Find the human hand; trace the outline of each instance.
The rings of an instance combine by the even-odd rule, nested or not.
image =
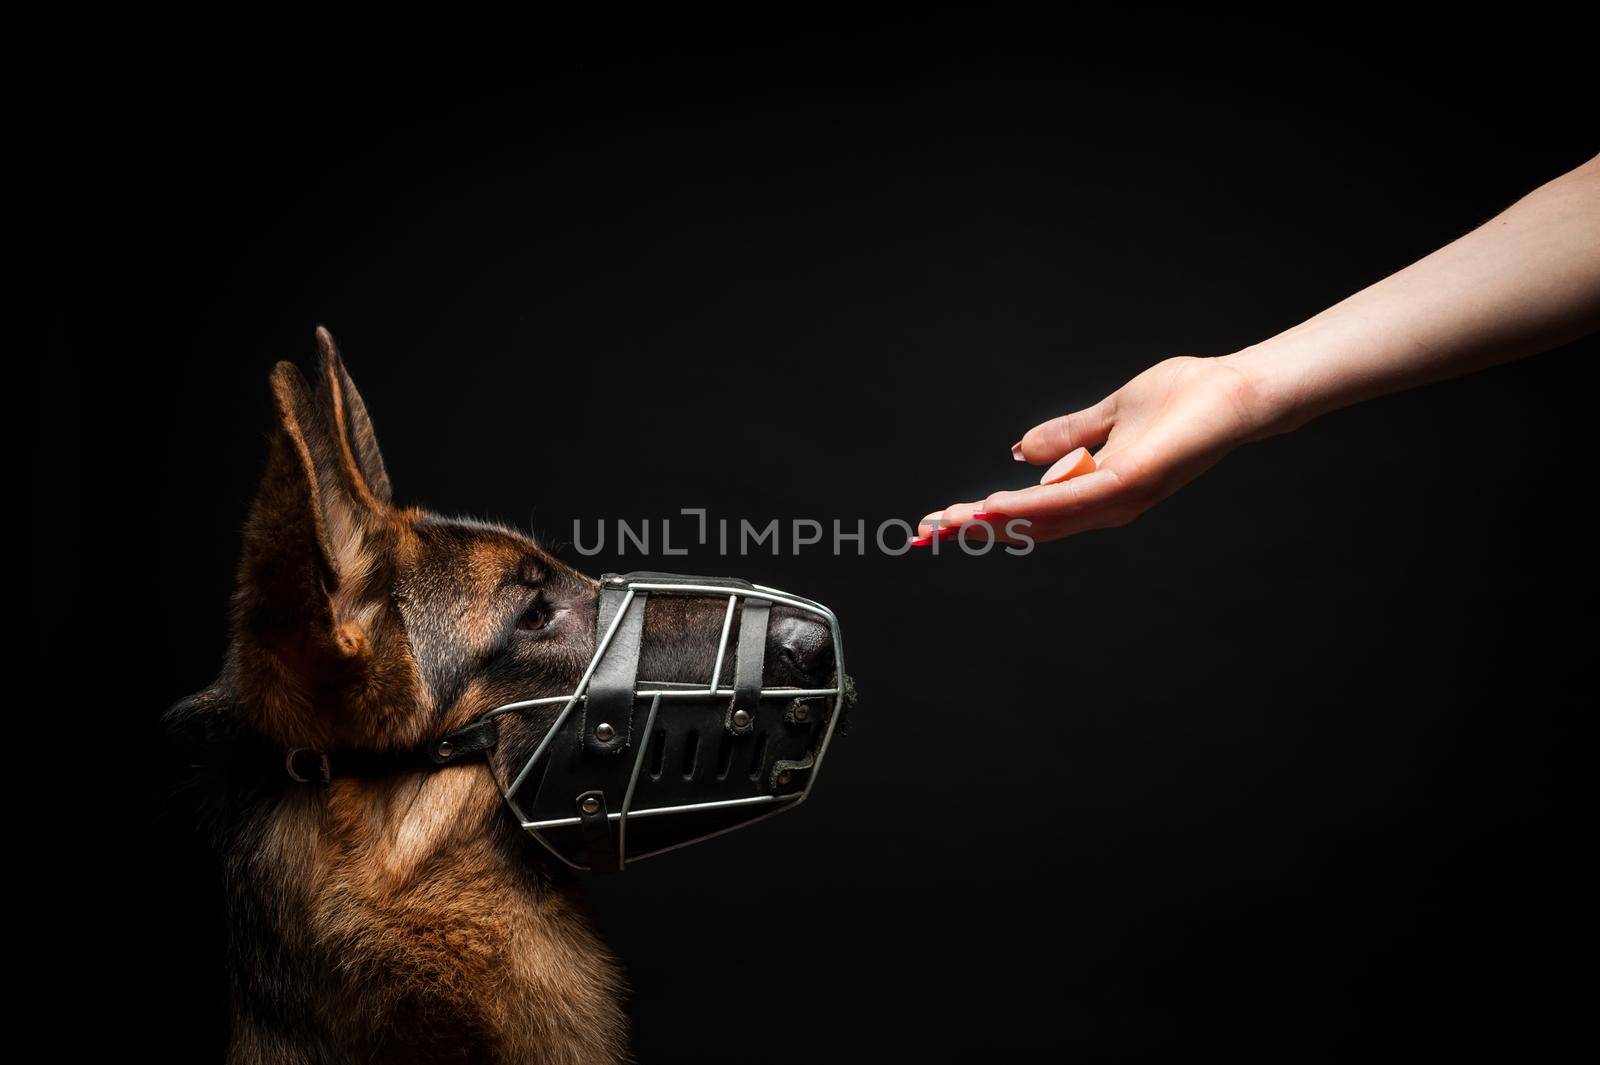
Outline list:
[[[1013,449],[1013,458],[1036,465],[1053,464],[1040,484],[1014,491],[997,491],[981,501],[954,504],[924,517],[919,528],[919,545],[941,529],[953,529],[980,516],[997,540],[1007,540],[1006,529],[1013,518],[1030,523],[1011,527],[1037,541],[1056,540],[1091,529],[1122,526],[1202,473],[1238,445],[1263,433],[1271,419],[1261,392],[1244,370],[1224,358],[1176,357],[1152,366],[1095,406],[1034,426]]]

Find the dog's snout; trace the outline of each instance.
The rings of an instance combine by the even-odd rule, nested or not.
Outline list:
[[[831,629],[827,624],[813,617],[798,614],[773,618],[769,634],[770,645],[790,668],[799,675],[798,679],[815,686],[824,686],[832,673],[834,657]]]

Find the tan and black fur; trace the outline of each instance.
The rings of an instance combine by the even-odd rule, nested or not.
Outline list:
[[[493,777],[550,722],[507,717],[492,762],[323,784],[240,773],[221,756],[205,786],[205,821],[223,860],[229,920],[228,964],[232,1014],[231,1063],[467,1061],[608,1062],[627,1058],[628,1032],[619,966],[585,920],[572,880],[546,865],[505,809]],[[415,747],[506,701],[569,691],[592,654],[596,585],[514,530],[397,507],[368,414],[326,330],[319,330],[321,357],[314,387],[288,362],[270,376],[276,419],[267,468],[244,533],[227,660],[215,684],[168,711],[173,730],[211,751]],[[704,677],[720,620],[720,607],[651,601],[647,649],[647,676]]]

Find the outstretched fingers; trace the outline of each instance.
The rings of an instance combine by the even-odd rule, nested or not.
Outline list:
[[[1037,540],[1053,540],[1092,529],[1116,526],[1129,521],[1138,509],[1124,480],[1111,470],[1101,469],[1060,483],[1040,485],[1019,490],[997,492],[986,498],[982,505],[985,511],[1002,513],[1031,522],[1030,536]]]
[[[921,519],[913,546],[925,546],[934,539],[946,540],[960,537],[969,542],[980,542],[991,540],[1002,543],[1021,542],[1021,536],[1026,534],[1027,524],[1023,523],[1016,527],[1018,535],[1011,535],[1012,516],[986,510],[982,502],[972,501],[953,504],[942,510],[928,514]]]
[[[962,537],[1013,543],[1025,538],[1054,539],[1075,532],[1085,510],[1094,510],[1097,494],[1094,485],[1086,495],[1081,489],[1067,489],[1070,485],[1080,485],[1098,473],[1096,462],[1085,447],[1075,448],[1059,459],[1041,476],[1039,485],[1018,491],[993,493],[983,501],[956,503],[922,517],[912,546],[924,546],[933,541]],[[1101,492],[1109,492],[1121,487],[1121,480],[1107,472],[1100,483],[1108,486]],[[1086,528],[1119,523],[1107,520]]]

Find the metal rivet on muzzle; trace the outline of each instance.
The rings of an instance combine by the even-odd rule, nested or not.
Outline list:
[[[596,726],[594,731],[596,738],[602,742],[608,742],[614,737],[615,733],[612,725],[602,722]]]
[[[743,728],[749,726],[752,719],[750,713],[743,709],[735,711],[732,716],[733,723],[736,727]]]
[[[592,795],[584,797],[580,804],[580,808],[583,813],[592,815],[598,812],[600,808],[600,802],[598,798]]]
[[[809,708],[807,704],[803,703],[797,703],[793,709],[793,719],[798,722],[803,722],[807,720],[809,716]]]
[[[439,758],[444,759],[450,758],[454,752],[453,744],[449,741],[441,741],[437,747],[437,754]]]
[[[790,785],[792,778],[790,771],[782,771],[777,775],[776,780],[777,785],[781,787]]]

